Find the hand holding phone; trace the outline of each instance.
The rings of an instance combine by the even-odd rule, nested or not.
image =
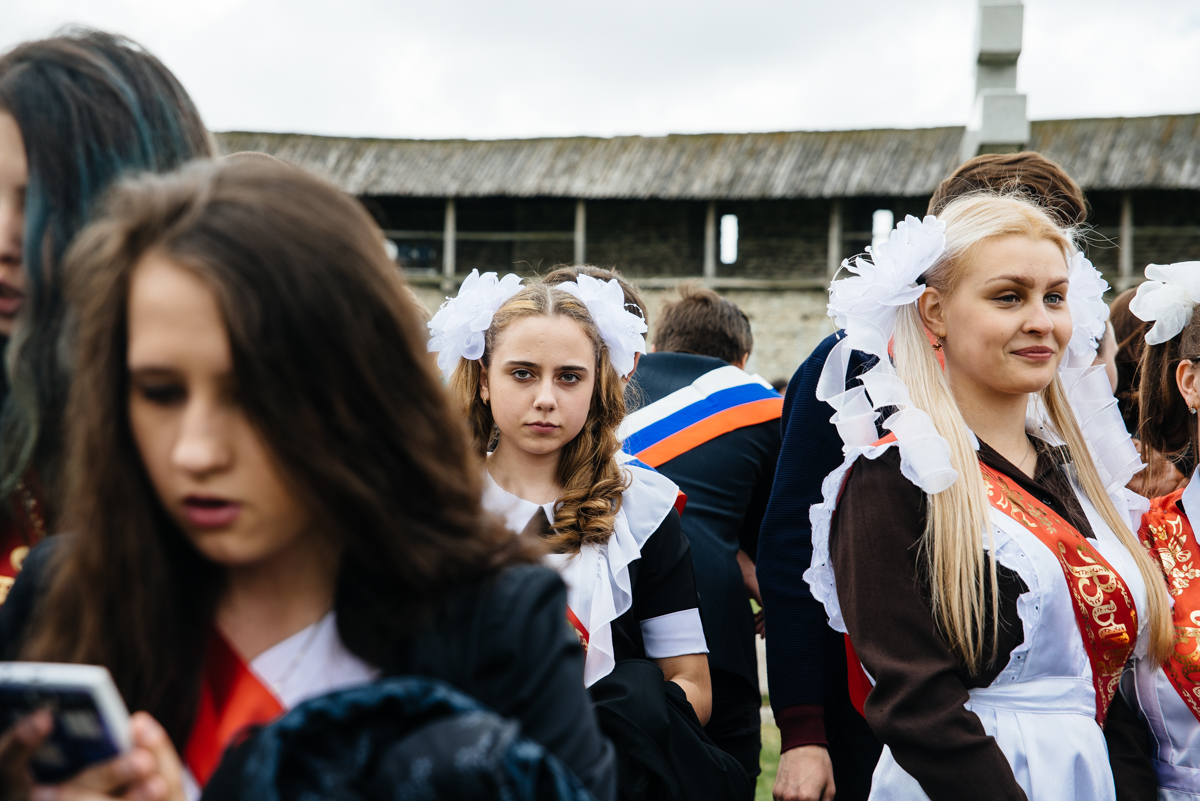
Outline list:
[[[22,662],[0,662],[0,731],[6,732],[40,710],[45,710],[52,720],[51,731],[27,763],[38,782],[58,784],[90,766],[107,761],[131,749],[130,716],[108,672],[104,667],[82,665]]]

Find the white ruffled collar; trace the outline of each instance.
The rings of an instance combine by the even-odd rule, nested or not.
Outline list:
[[[585,545],[578,554],[549,554],[544,561],[559,573],[567,586],[568,605],[588,631],[589,641],[585,665],[585,686],[590,686],[612,671],[616,663],[611,623],[631,608],[633,596],[629,565],[640,557],[643,545],[669,515],[678,495],[678,486],[663,475],[622,458],[624,470],[630,476],[630,484],[623,495],[622,506],[616,517],[613,534],[604,545]],[[539,505],[507,492],[486,472],[483,502],[486,509],[501,516],[510,530],[520,533],[539,509],[552,523],[556,501]]]

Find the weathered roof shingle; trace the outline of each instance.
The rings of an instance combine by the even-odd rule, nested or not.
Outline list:
[[[300,165],[355,195],[427,197],[543,196],[594,199],[767,199],[928,195],[956,165],[963,128],[944,128],[592,138],[579,137],[518,140],[396,140],[237,132],[216,134],[223,153],[256,149]],[[1032,122],[1032,147],[1059,162],[1086,190],[1147,188],[1200,189],[1200,114],[1147,117]]]

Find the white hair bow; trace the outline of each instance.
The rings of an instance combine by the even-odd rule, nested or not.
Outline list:
[[[872,260],[844,260],[841,267],[855,275],[831,282],[828,313],[847,334],[829,354],[817,385],[817,398],[830,404],[837,411],[831,420],[839,430],[846,451],[871,445],[877,438],[875,423],[881,408],[898,408],[883,424],[899,439],[902,473],[924,491],[933,495],[951,486],[959,476],[950,463],[948,444],[936,429],[927,413],[913,405],[907,387],[897,374],[888,351],[899,309],[915,302],[927,288],[917,280],[938,261],[945,248],[945,223],[931,215],[920,220],[910,215],[896,225],[887,243],[871,251]],[[878,358],[876,365],[861,378],[862,385],[846,390],[848,361],[852,350],[868,353]]]
[[[474,360],[483,357],[485,346],[485,335],[497,310],[521,289],[522,278],[510,273],[501,278],[494,271],[481,275],[473,269],[461,286],[457,296],[446,300],[428,324],[431,334],[427,350],[438,353],[438,366],[447,378],[454,372],[459,359]]]
[[[1181,332],[1187,325],[1200,298],[1200,262],[1193,261],[1164,265],[1150,264],[1145,269],[1145,275],[1148,280],[1139,286],[1135,297],[1129,304],[1130,311],[1141,320],[1155,323],[1145,336],[1146,343],[1153,346],[1169,341]]]
[[[636,362],[636,354],[646,352],[645,333],[648,329],[644,319],[633,313],[626,307],[623,290],[616,279],[603,281],[581,273],[575,281],[558,284],[555,288],[568,292],[583,302],[596,325],[608,350],[610,361],[620,377],[624,378],[633,372]]]

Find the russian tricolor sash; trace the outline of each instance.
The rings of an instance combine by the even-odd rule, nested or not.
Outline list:
[[[655,468],[694,448],[731,431],[781,418],[784,398],[760,377],[751,375],[736,367],[729,365],[708,372],[690,384],[627,416],[618,433],[625,451],[651,467]]]
[[[224,751],[249,727],[268,724],[286,711],[280,700],[256,675],[222,635],[213,629],[206,656],[196,717],[185,751],[185,762],[199,786],[203,788],[219,764]]]
[[[1151,500],[1151,509],[1143,515],[1138,537],[1164,573],[1168,590],[1174,601],[1173,617],[1174,633],[1173,646],[1163,669],[1174,688],[1196,718],[1200,721],[1200,557],[1200,545],[1186,515],[1181,512],[1178,503],[1184,491],[1180,489],[1168,495]]]

